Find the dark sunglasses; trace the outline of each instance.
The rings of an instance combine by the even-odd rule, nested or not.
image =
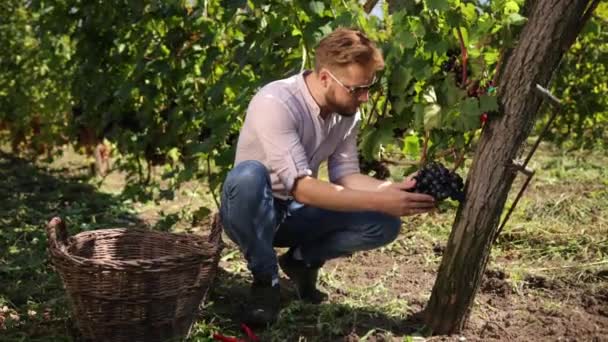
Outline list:
[[[345,85],[336,77],[328,70],[326,70],[329,75],[341,86],[350,94],[354,96],[356,95],[360,95],[371,90],[371,89],[376,85],[377,81],[375,74],[371,83],[367,85],[355,86],[347,86]]]

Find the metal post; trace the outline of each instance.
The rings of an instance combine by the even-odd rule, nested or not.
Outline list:
[[[538,147],[544,135],[547,133],[556,117],[563,110],[562,102],[549,91],[538,84],[536,84],[533,90],[534,90],[545,99],[549,101],[556,109],[548,121],[539,135],[535,143],[523,163],[516,161],[512,161],[507,167],[513,168],[515,172],[521,172],[527,177],[510,208],[495,234],[494,243],[503,229],[531,180],[535,172],[535,170],[528,168],[527,165]]]

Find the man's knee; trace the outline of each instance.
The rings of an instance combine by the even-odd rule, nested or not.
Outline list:
[[[396,239],[400,232],[401,228],[401,222],[400,218],[393,217],[391,216],[387,216],[386,221],[384,224],[384,235],[385,237],[384,244],[388,244],[392,242]]]
[[[248,191],[253,192],[257,189],[263,188],[269,181],[269,173],[265,166],[260,162],[256,160],[248,160],[240,163],[228,173],[224,186],[226,191],[233,192],[238,188],[245,187]]]
[[[394,241],[397,237],[400,231],[401,227],[401,219],[388,215],[383,214],[379,214],[378,218],[371,233],[375,239],[375,245],[378,247],[386,245]]]
[[[256,160],[247,160],[239,163],[232,169],[228,175],[227,180],[237,181],[243,183],[250,184],[253,182],[266,181],[269,175],[268,171],[264,165],[260,162]]]

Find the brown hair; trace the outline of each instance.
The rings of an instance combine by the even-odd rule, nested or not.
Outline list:
[[[353,63],[356,63],[365,67],[372,67],[378,70],[384,68],[384,60],[381,52],[376,46],[362,31],[352,28],[339,28],[334,31],[322,39],[316,49],[315,64],[316,71],[318,71],[323,67],[331,68],[334,67],[343,67]]]

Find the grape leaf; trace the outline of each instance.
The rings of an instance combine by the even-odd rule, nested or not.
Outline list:
[[[441,106],[435,103],[436,104],[430,104],[424,107],[424,126],[425,130],[429,130],[440,127],[441,123]]]
[[[404,145],[402,151],[402,153],[408,156],[416,158],[419,156],[420,152],[420,144],[419,139],[417,135],[409,135],[405,137],[404,141]]]
[[[388,125],[385,125],[380,128],[378,128],[371,130],[365,131],[361,140],[360,146],[361,152],[363,157],[368,160],[375,159],[379,151],[380,147],[383,143],[392,142],[393,140],[393,136],[392,127]]]
[[[511,13],[508,18],[507,23],[514,25],[522,25],[528,20],[526,19],[528,18],[524,17],[518,13]]]
[[[480,109],[481,112],[487,112],[494,111],[498,110],[498,105],[496,96],[483,95],[479,97]]]
[[[309,7],[313,12],[319,16],[322,16],[325,9],[325,6],[323,2],[318,1],[314,1],[309,3]]]
[[[443,11],[448,9],[449,8],[449,4],[448,1],[444,0],[427,0],[427,5],[430,10],[434,10]]]

